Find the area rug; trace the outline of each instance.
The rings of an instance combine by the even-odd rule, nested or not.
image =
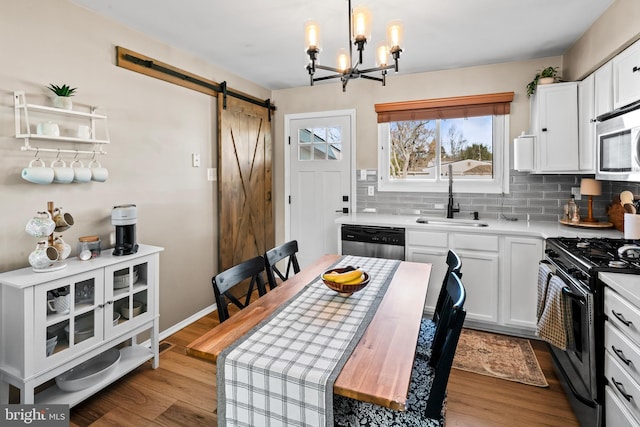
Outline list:
[[[483,332],[470,329],[463,329],[457,348],[453,364],[454,368],[480,374],[539,387],[549,387],[537,360],[529,340],[520,338]]]

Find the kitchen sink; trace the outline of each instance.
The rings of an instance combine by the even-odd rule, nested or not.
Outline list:
[[[486,227],[489,225],[484,222],[473,220],[467,220],[440,218],[423,217],[419,217],[416,221],[417,223],[424,224],[440,225],[451,226],[476,227]]]

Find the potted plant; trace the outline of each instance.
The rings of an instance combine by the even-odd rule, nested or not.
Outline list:
[[[72,102],[70,97],[74,95],[77,88],[72,88],[64,83],[62,86],[51,84],[47,87],[56,95],[53,100],[53,105],[57,108],[61,108],[69,110],[73,109],[72,108]]]
[[[535,93],[536,88],[538,84],[547,84],[554,83],[558,72],[558,67],[549,66],[537,72],[534,78],[527,86],[527,93],[529,97]]]

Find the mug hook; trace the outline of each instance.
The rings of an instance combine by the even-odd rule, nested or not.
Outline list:
[[[61,153],[59,147],[57,150],[57,156],[56,158],[57,160],[60,159],[60,155]]]

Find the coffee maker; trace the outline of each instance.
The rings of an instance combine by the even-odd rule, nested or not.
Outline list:
[[[136,253],[138,249],[138,245],[136,242],[136,233],[137,211],[136,205],[130,204],[114,206],[111,216],[112,223],[115,227],[115,231],[116,243],[112,254],[118,256],[124,255],[128,255]]]

